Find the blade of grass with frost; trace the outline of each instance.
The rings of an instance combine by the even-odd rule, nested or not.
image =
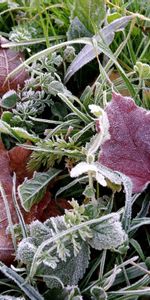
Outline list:
[[[136,229],[140,227],[141,226],[149,225],[150,223],[150,218],[148,217],[145,217],[141,218],[137,218],[133,219],[131,225],[129,233],[130,232],[131,232]]]
[[[88,176],[85,176],[78,178],[74,180],[68,184],[63,187],[60,188],[57,192],[55,196],[55,200],[58,196],[59,195],[65,191],[68,190],[75,185],[80,182],[88,179]]]
[[[22,144],[16,143],[17,146],[27,149],[35,151],[50,153],[51,153],[63,156],[67,156],[73,158],[84,158],[84,154],[82,154],[80,148],[71,150],[69,149],[61,149],[59,150],[51,148],[47,149],[45,146],[45,148],[41,146],[42,147],[38,146],[34,146],[25,144]]]
[[[86,64],[92,60],[103,51],[100,49],[102,48],[98,47],[95,50],[93,45],[86,45],[80,52],[77,56],[73,61],[69,67],[65,76],[65,80],[64,78],[65,83],[82,67]],[[133,17],[131,16],[128,16],[117,19],[110,24],[101,29],[99,34],[93,37],[98,41],[98,42],[103,40],[107,45],[110,45],[112,43],[116,31],[120,31],[124,29],[129,22]]]
[[[9,268],[1,262],[0,263],[0,271],[7,277],[16,283],[19,288],[25,293],[25,295],[29,297],[29,299],[36,300],[44,300],[43,296],[39,294],[39,292],[33,288],[30,284],[26,282],[24,278],[23,278],[19,275],[13,270],[10,268]]]
[[[129,265],[138,260],[139,257],[137,256],[135,256],[125,261],[118,265],[117,264],[117,269],[123,268]],[[129,279],[133,279],[134,278],[139,277],[139,275],[142,275],[146,273],[142,271],[141,270],[140,272],[138,268],[138,273],[130,271],[131,268],[135,270],[136,269],[137,271],[137,268],[136,267],[130,267],[128,273]],[[123,276],[120,272],[121,275],[118,274],[116,279],[113,285],[117,285],[119,282],[119,284],[125,281],[124,274]],[[83,293],[87,292],[89,289],[95,285],[99,284],[100,280],[99,278],[98,280],[97,280],[93,282],[85,288],[82,292]],[[113,274],[113,269],[104,274],[103,280],[101,282],[102,286],[104,283],[111,274]],[[139,264],[143,266],[143,268],[146,267],[144,263],[141,263]]]
[[[55,135],[56,135],[56,134],[59,130],[69,126],[69,125],[73,125],[73,124],[78,122],[78,120],[76,120],[76,122],[73,120],[69,120],[65,122],[63,122],[54,128],[55,129],[49,130],[51,131],[47,134],[46,139],[48,139]]]
[[[14,231],[13,223],[11,215],[10,208],[8,203],[9,203],[4,189],[1,180],[0,183],[0,193],[4,204],[4,208],[5,210],[8,223],[8,225],[9,227],[12,240],[15,251],[16,253],[17,246],[16,237]]]
[[[73,135],[72,138],[74,142],[77,142],[84,133],[90,129],[92,130],[92,128],[94,125],[94,121],[93,121],[84,127],[82,128],[84,129],[82,129],[78,132]]]
[[[86,123],[89,123],[91,121],[90,117],[88,117],[86,113],[84,113],[81,111],[75,106],[73,104],[70,100],[70,99],[67,98],[64,94],[60,93],[58,93],[58,95],[63,102],[72,110],[75,114],[76,115],[83,121]]]
[[[59,49],[63,49],[61,48],[63,47],[74,44],[87,44],[92,45],[92,43],[91,38],[79,38],[77,39],[60,43],[56,45],[50,47],[39,52],[38,52],[30,57],[26,60],[24,61],[11,72],[7,75],[5,82],[10,78],[16,74],[16,73],[25,68],[33,62],[39,59],[42,59],[40,58],[48,55]]]
[[[44,38],[39,38],[35,39],[32,39],[28,41],[16,42],[9,42],[2,45],[0,46],[3,48],[9,48],[25,46],[36,45],[34,44],[45,43],[46,41],[46,39]],[[54,36],[52,36],[48,38],[50,42],[51,41],[55,41],[62,40],[66,38],[65,35],[59,35],[57,36],[52,37]]]

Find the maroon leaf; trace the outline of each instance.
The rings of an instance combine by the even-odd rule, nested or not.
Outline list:
[[[137,106],[132,99],[128,97],[124,97],[119,94],[113,93],[112,100],[106,108],[110,125],[110,139],[105,142],[102,146],[99,156],[99,162],[108,167],[116,171],[121,172],[130,177],[132,181],[133,185],[133,193],[140,192],[145,189],[147,185],[150,181],[150,112],[144,109]]]
[[[24,84],[25,79],[27,79],[28,75],[27,73],[24,69],[19,72],[12,78],[6,81],[6,78],[8,74],[12,71],[18,66],[19,66],[24,59],[23,53],[14,51],[8,48],[2,48],[2,45],[8,42],[8,40],[2,37],[0,37],[0,94],[2,95],[8,91],[8,90],[12,89],[16,90],[19,85],[21,88]]]
[[[5,189],[5,193],[7,194],[7,198],[9,202],[9,207],[12,214],[12,218],[14,223],[18,220],[15,219],[17,219],[16,214],[12,213],[14,211],[13,206],[12,195],[12,178],[10,174],[9,161],[8,153],[7,152],[4,148],[4,147],[1,141],[0,142],[0,181]],[[11,239],[6,233],[6,229],[8,224],[7,219],[6,212],[4,207],[4,203],[2,198],[0,194],[0,260],[9,263],[12,259],[13,247]]]

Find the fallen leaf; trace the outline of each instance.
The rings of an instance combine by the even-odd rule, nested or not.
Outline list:
[[[18,223],[18,219],[14,205],[12,197],[12,188],[13,184],[12,180],[13,172],[17,173],[16,174],[17,180],[17,185],[23,182],[25,177],[31,177],[33,173],[29,173],[26,167],[31,151],[27,149],[22,148],[18,146],[14,147],[12,150],[8,151],[4,148],[2,141],[0,141],[0,182],[1,182],[7,197],[10,212],[13,224]],[[20,207],[25,223],[29,224],[34,220],[39,219],[37,220],[43,221],[52,216],[60,215],[62,212],[60,207],[65,208],[70,208],[68,202],[64,199],[60,199],[59,207],[52,198],[51,192],[47,191],[42,200],[38,204],[33,206],[29,213],[25,212],[21,206]],[[2,261],[9,265],[15,258],[14,254],[14,250],[12,242],[11,237],[7,232],[7,228],[8,224],[7,217],[2,196],[0,195],[0,261]]]
[[[32,172],[29,172],[28,168],[27,170],[27,163],[29,160],[30,154],[33,152],[30,150],[26,149],[22,147],[17,146],[13,148],[8,152],[9,160],[10,160],[9,165],[11,169],[11,171],[16,173],[16,177],[17,177],[18,184],[21,184],[24,180],[25,177],[32,177]],[[30,143],[28,142],[28,144],[32,144]]]
[[[24,57],[23,53],[19,52],[17,52],[8,48],[3,48],[2,45],[8,42],[8,40],[2,37],[0,37],[0,94],[2,95],[11,89],[16,90],[18,86],[22,87],[24,85],[24,81],[27,79],[28,75],[26,71],[24,69],[19,72],[12,78],[6,81],[6,79],[9,73],[15,69],[15,68],[21,64],[24,59]]]
[[[12,179],[9,164],[9,160],[8,153],[4,148],[4,147],[1,141],[0,144],[0,171],[1,169],[0,176],[0,181],[2,184],[5,190],[9,204],[9,207],[11,212],[11,216],[14,223],[17,221],[17,217],[15,212],[14,214],[14,208],[12,198]],[[11,239],[7,234],[6,236],[6,229],[8,224],[7,220],[6,211],[5,213],[4,203],[2,198],[0,194],[0,259],[1,261],[11,263],[9,262],[13,260],[12,259],[11,255],[13,251],[13,247]]]
[[[108,140],[102,145],[98,160],[102,164],[116,171],[122,172],[132,180],[133,186],[133,193],[137,193],[143,191],[147,186],[150,181],[150,112],[143,108],[139,107],[134,103],[133,99],[128,97],[124,97],[119,94],[113,93],[112,100],[107,106],[106,109],[110,125],[110,139]]]

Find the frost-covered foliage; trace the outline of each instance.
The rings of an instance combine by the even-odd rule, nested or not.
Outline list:
[[[33,117],[39,117],[47,108],[52,116],[52,119],[56,119],[63,120],[68,111],[65,104],[64,105],[57,100],[56,98],[59,92],[67,96],[71,96],[71,92],[66,88],[61,79],[63,70],[63,66],[66,62],[65,61],[65,57],[63,57],[58,53],[55,52],[50,55],[52,56],[42,58],[33,63],[29,69],[27,70],[29,75],[24,84],[24,88],[22,90],[18,90],[17,95],[17,101],[10,113],[5,111],[2,118],[8,123],[12,126],[22,127],[31,131],[35,130],[34,123],[31,119]],[[41,124],[36,126],[37,130],[41,132],[45,129],[45,125]],[[72,55],[73,51],[73,47],[68,51],[72,51],[67,55]],[[33,74],[30,76],[30,72]]]
[[[12,30],[9,35],[9,39],[14,42],[27,41],[35,37],[36,37],[37,33],[37,31],[35,27],[30,24],[26,23],[27,24],[24,24],[16,26],[13,27]]]
[[[89,239],[89,244],[90,244],[92,248],[94,248],[98,250],[107,249],[117,248],[120,244],[122,239],[122,243],[124,242],[126,238],[126,234],[125,233],[122,229],[121,223],[120,223],[118,214],[113,214],[109,219],[103,222],[103,224],[97,224],[93,226],[92,225],[93,238],[91,239]]]
[[[90,245],[96,249],[111,249],[116,248],[125,242],[127,237],[122,228],[120,221],[119,222],[120,217],[118,213],[113,213],[103,216],[99,213],[93,218],[94,211],[97,209],[91,204],[79,206],[76,201],[71,201],[73,209],[67,210],[63,216],[53,217],[42,223],[37,220],[31,223],[29,227],[30,232],[29,237],[22,240],[19,245],[18,249],[17,258],[29,268],[30,272],[29,276],[37,275],[41,275],[49,287],[55,287],[60,286],[60,280],[65,285],[76,285],[83,276],[88,266],[90,257]]]
[[[0,295],[0,300],[25,300],[25,298],[23,297],[15,297],[11,296],[7,295],[9,296],[5,295]]]

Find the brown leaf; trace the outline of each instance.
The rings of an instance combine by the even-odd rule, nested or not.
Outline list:
[[[6,43],[9,41],[8,40],[2,37],[0,37],[0,94],[2,95],[11,89],[17,90],[17,87],[23,87],[24,83],[28,76],[27,72],[24,69],[8,80],[6,82],[6,78],[10,72],[14,70],[15,68],[21,64],[24,59],[24,57],[23,53],[19,52],[17,52],[8,48],[2,48],[1,45]]]

